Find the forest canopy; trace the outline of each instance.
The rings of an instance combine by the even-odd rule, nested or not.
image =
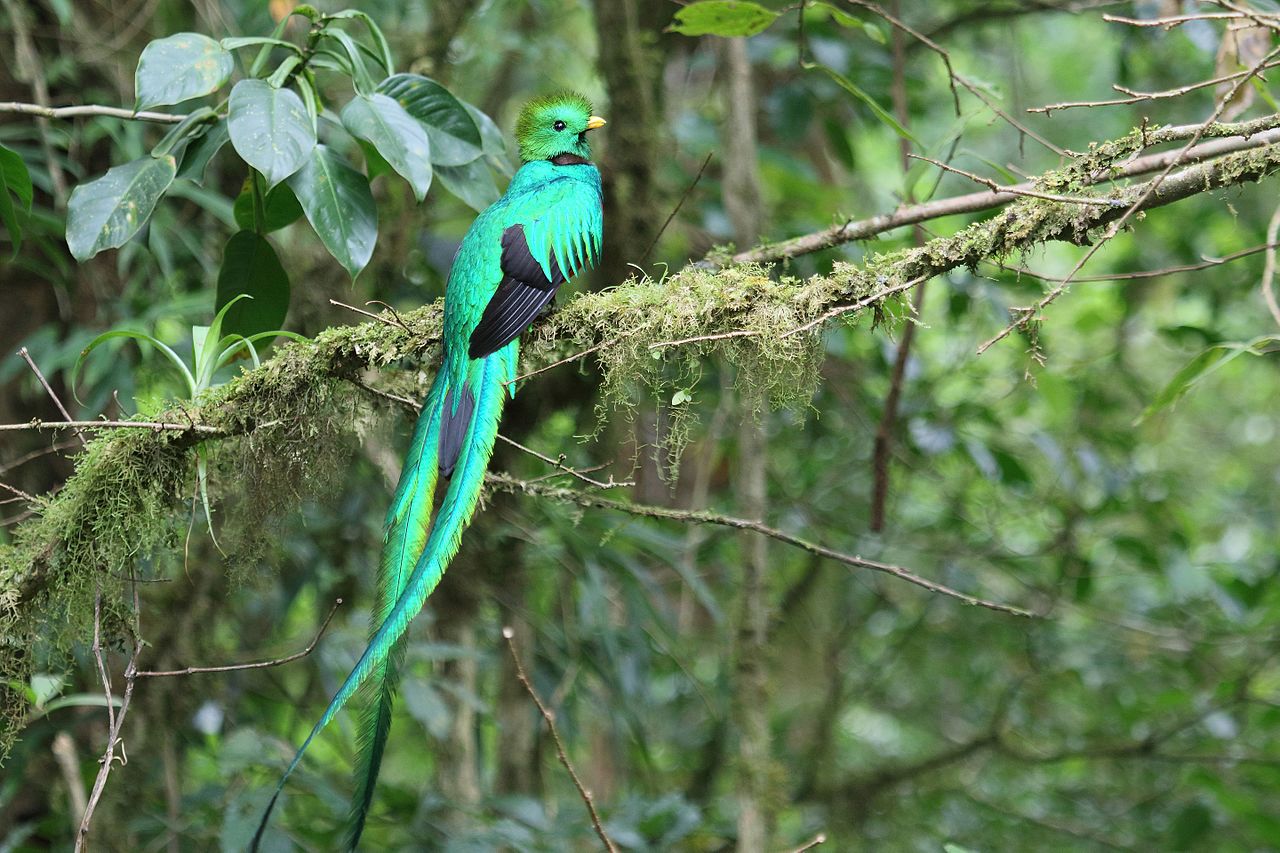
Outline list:
[[[1256,850],[1280,847],[1280,665],[1278,661],[1280,308],[1277,296],[1280,14],[1270,2],[737,0],[342,3],[0,0],[0,587],[0,849],[244,850],[286,765],[366,645],[384,522],[415,418],[441,359],[443,290],[464,233],[519,169],[515,117],[530,98],[572,89],[608,120],[590,138],[603,183],[603,254],[527,331],[478,513],[452,565],[408,631],[385,757],[361,845],[368,850]],[[265,831],[263,850],[332,849],[341,837],[359,748],[354,706],[316,738]]]

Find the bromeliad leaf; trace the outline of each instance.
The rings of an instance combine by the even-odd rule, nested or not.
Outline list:
[[[138,109],[174,104],[214,92],[226,83],[234,69],[232,55],[217,42],[201,34],[187,32],[152,41],[142,52],[135,75],[135,90]]]
[[[316,134],[301,98],[291,90],[275,88],[263,80],[247,79],[239,82],[233,87],[230,99],[228,121],[232,146],[248,164],[263,174],[271,187],[298,171],[316,146]]]
[[[410,184],[418,201],[423,201],[432,180],[430,141],[424,126],[414,119],[397,100],[384,94],[376,93],[368,96],[358,95],[347,104],[341,115],[343,124],[352,135],[372,145],[387,163]]]
[[[282,327],[288,309],[291,283],[270,242],[252,230],[243,230],[232,236],[226,246],[217,284],[216,305],[218,309],[228,306],[222,324],[222,334],[248,337]],[[239,295],[249,295],[251,299],[235,301]]]
[[[9,233],[10,240],[13,245],[12,257],[16,257],[21,245],[22,233],[19,211],[26,215],[31,212],[33,197],[33,187],[26,165],[17,153],[0,145],[0,221]]]
[[[752,2],[742,2],[738,0],[703,0],[685,6],[676,12],[672,23],[666,30],[689,36],[713,35],[728,37],[742,37],[755,35],[766,29],[779,17],[778,13]]]
[[[159,157],[148,156],[111,169],[103,177],[76,187],[69,199],[66,236],[70,251],[77,260],[85,261],[103,250],[120,247],[146,223],[158,201],[171,184],[176,174],[176,160],[171,154]]]
[[[288,182],[313,228],[331,254],[343,265],[354,279],[367,264],[372,254],[377,234],[376,208],[367,180],[349,164],[326,146],[316,145],[302,169],[289,178]]]
[[[461,166],[476,159],[483,154],[483,142],[479,128],[463,104],[445,88],[431,79],[415,74],[397,74],[382,81],[377,87],[378,91],[396,100],[408,113],[425,127],[431,143],[432,163],[437,166]]]

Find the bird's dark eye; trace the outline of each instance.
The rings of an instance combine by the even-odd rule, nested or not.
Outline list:
[[[566,123],[561,120],[557,120],[553,126],[555,131],[563,131],[566,127]]]

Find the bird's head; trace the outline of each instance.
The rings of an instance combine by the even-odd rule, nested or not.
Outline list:
[[[534,99],[523,108],[517,120],[515,133],[522,161],[551,160],[561,164],[586,162],[590,160],[590,149],[586,137],[587,131],[604,126],[605,120],[593,115],[590,103],[581,95],[571,92],[562,92]]]

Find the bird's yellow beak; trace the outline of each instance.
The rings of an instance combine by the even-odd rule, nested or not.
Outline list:
[[[597,129],[603,126],[607,123],[605,119],[597,116],[591,116],[588,121],[586,127],[589,130]]]

